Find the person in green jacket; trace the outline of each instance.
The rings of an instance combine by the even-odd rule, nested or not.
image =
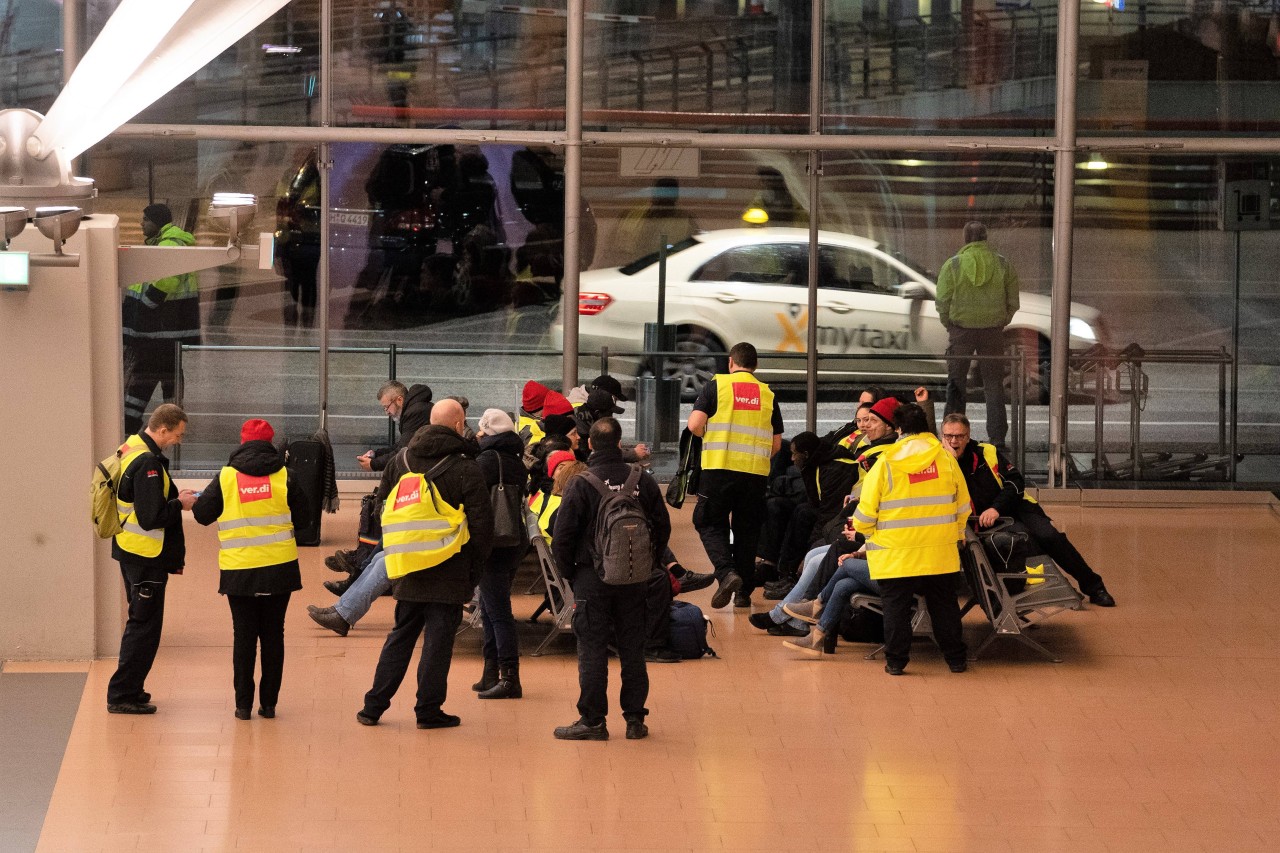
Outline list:
[[[1013,266],[1002,256],[992,251],[987,242],[987,228],[983,223],[972,221],[964,225],[962,249],[942,266],[937,283],[936,306],[940,321],[948,332],[948,378],[945,414],[965,413],[967,400],[967,377],[973,356],[998,356],[1004,353],[1003,331],[1019,308],[1019,281]],[[979,367],[985,392],[987,437],[994,446],[1004,447],[1008,424],[1005,410],[1004,363],[993,359],[979,359]]]
[[[200,321],[198,284],[195,274],[186,273],[153,281],[132,284],[125,288],[122,311],[125,428],[128,433],[137,432],[141,427],[145,410],[158,383],[164,402],[175,402],[177,367],[176,344],[200,344]],[[150,204],[143,210],[142,227],[146,244],[150,246],[193,246],[195,241],[193,235],[174,225],[171,210],[166,204]]]

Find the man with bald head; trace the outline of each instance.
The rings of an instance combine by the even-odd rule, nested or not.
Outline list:
[[[308,605],[308,614],[317,624],[345,637],[351,628],[365,615],[377,599],[391,589],[391,582],[387,573],[386,556],[381,547],[372,557],[367,568],[354,579],[333,605],[328,607]],[[428,425],[423,426],[409,438],[409,446],[418,438],[419,434],[434,426],[461,436],[466,427],[464,410],[458,401],[447,398],[436,403],[432,409]],[[405,451],[390,458],[384,471],[384,479],[378,490],[379,500],[386,500],[388,471],[393,465],[400,464],[399,473],[390,481],[393,486],[405,472],[404,463],[408,455],[408,444]],[[473,457],[478,453],[478,445],[463,439],[466,455]]]
[[[388,462],[377,492],[384,505],[382,516],[385,569],[396,601],[395,623],[382,649],[372,685],[356,718],[363,725],[377,725],[405,675],[419,635],[423,638],[414,711],[418,729],[457,727],[461,719],[443,710],[455,634],[461,622],[463,605],[471,599],[491,550],[493,518],[486,480],[475,460],[477,445],[464,439],[465,411],[457,400],[445,399],[434,405],[430,424],[416,431],[404,450]]]

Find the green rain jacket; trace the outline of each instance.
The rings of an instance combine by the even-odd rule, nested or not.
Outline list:
[[[199,296],[197,279],[194,273],[186,273],[153,281],[131,284],[125,289],[122,310],[122,326],[125,337],[160,339],[194,344],[200,342]],[[157,236],[146,241],[147,245],[160,246],[192,246],[195,242],[193,235],[170,223],[163,226]]]
[[[966,245],[942,266],[937,283],[936,307],[940,320],[945,327],[957,326],[963,328],[998,328],[1008,325],[1019,306],[1019,281],[1011,264],[1002,256],[992,251],[986,241],[975,241]]]

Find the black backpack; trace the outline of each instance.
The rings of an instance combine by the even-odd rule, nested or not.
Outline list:
[[[688,602],[674,601],[670,606],[669,647],[683,659],[698,659],[704,657],[718,657],[714,650],[708,645],[707,639],[710,623],[699,607]]]
[[[643,468],[635,463],[620,491],[614,491],[598,476],[588,471],[583,476],[601,493],[594,526],[593,550],[599,575],[603,582],[610,585],[626,585],[646,582],[655,569],[655,553],[650,522],[638,499],[638,487]]]

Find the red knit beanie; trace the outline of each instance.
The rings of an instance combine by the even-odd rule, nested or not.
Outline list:
[[[573,407],[564,395],[549,389],[543,402],[542,413],[544,417],[556,415],[565,415],[569,414],[573,411]]]
[[[547,472],[548,476],[554,476],[556,470],[561,463],[576,461],[576,455],[570,450],[558,450],[549,454],[547,458]]]
[[[249,419],[243,425],[241,431],[241,442],[244,443],[251,441],[260,440],[271,442],[274,437],[274,431],[270,424],[265,420],[261,419]]]
[[[542,409],[546,395],[549,390],[546,386],[533,380],[529,380],[523,388],[521,406],[524,411],[534,413]]]
[[[893,397],[885,397],[880,400],[870,407],[870,411],[889,425],[893,427],[893,416],[899,405],[899,401]]]

